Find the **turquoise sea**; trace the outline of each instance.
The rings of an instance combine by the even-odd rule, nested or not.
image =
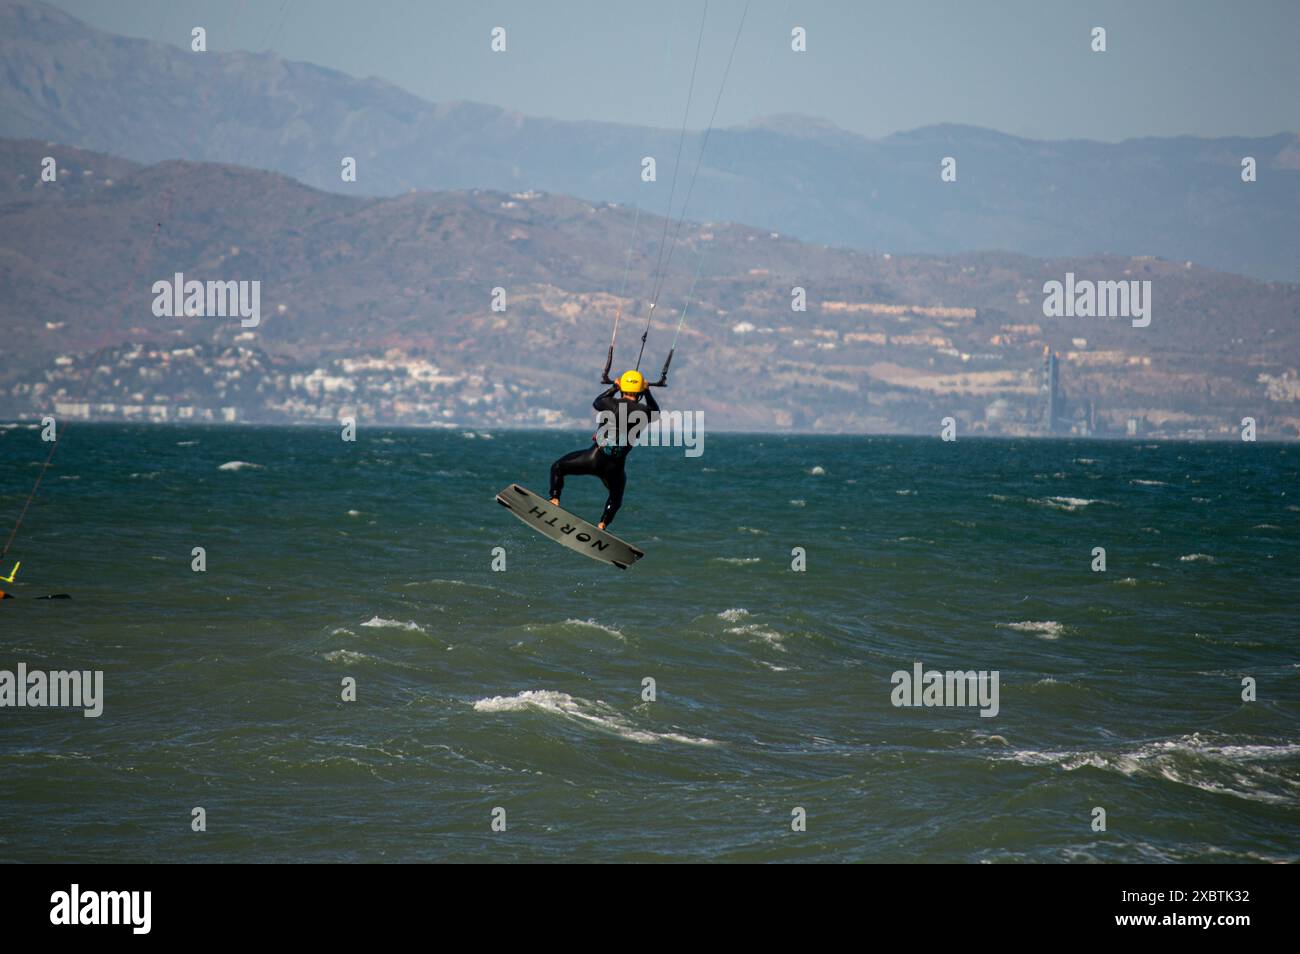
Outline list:
[[[71,424],[2,570],[23,564],[0,609],[0,670],[103,670],[103,715],[87,719],[76,709],[0,708],[0,861],[522,861],[1255,862],[1300,860],[1300,449],[1288,445],[748,435],[708,435],[702,457],[647,446],[632,454],[626,505],[611,529],[648,553],[627,573],[587,560],[536,535],[492,500],[511,481],[544,492],[549,461],[586,443],[587,433],[361,429],[354,444],[332,429]],[[891,675],[914,668],[998,673],[998,714],[967,706],[895,707]],[[0,429],[0,529],[6,537],[49,447],[25,424]],[[593,478],[571,478],[564,505],[594,521],[604,496]],[[206,549],[206,572],[191,570],[193,547]],[[341,700],[344,678],[356,679],[356,702]],[[194,808],[204,808],[207,831],[191,831]],[[1095,547],[1106,549],[1106,571],[1092,571]],[[806,553],[806,570],[791,569],[794,547]]]

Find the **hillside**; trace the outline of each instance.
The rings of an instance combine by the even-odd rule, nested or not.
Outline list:
[[[371,421],[492,425],[581,423],[598,380],[633,232],[633,210],[556,195],[479,191],[350,198],[316,190],[277,174],[229,166],[168,161],[148,167],[31,141],[0,143],[0,415],[30,416],[60,404],[65,414],[174,419],[183,405],[199,416],[253,420],[332,419],[349,406]],[[675,407],[703,408],[712,427],[934,433],[942,416],[954,415],[969,432],[1042,433],[1044,347],[1060,353],[1063,429],[1087,430],[1089,401],[1100,433],[1122,433],[1133,417],[1144,434],[1228,436],[1243,416],[1257,417],[1266,436],[1294,437],[1300,420],[1300,287],[1239,277],[1179,262],[1110,256],[1044,261],[1000,252],[938,257],[886,255],[817,246],[739,224],[686,224],[676,246],[647,351],[647,367],[658,370],[696,268],[701,269],[668,391]],[[1043,284],[1069,272],[1081,280],[1151,280],[1152,321],[1141,329],[1122,319],[1043,317]],[[151,285],[178,272],[190,279],[261,282],[261,324],[249,330],[236,318],[154,317]],[[631,265],[618,364],[633,360],[663,221],[642,213]],[[40,157],[49,154],[63,171],[57,183],[37,182]],[[111,349],[93,378],[84,362],[103,345]],[[794,287],[807,289],[807,311],[791,310]],[[505,290],[506,312],[490,309],[495,287]]]

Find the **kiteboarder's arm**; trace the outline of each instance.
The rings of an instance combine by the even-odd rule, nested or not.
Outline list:
[[[645,401],[650,412],[649,417],[650,422],[654,422],[658,418],[660,409],[651,391],[648,387],[644,392]]]
[[[609,388],[598,396],[593,403],[593,408],[598,411],[609,411],[612,413],[617,413],[616,403],[613,399],[613,396],[618,390],[617,384]]]

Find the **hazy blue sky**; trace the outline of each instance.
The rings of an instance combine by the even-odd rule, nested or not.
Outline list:
[[[767,114],[796,112],[828,119],[870,137],[939,122],[975,124],[1029,137],[1102,139],[1178,135],[1261,135],[1300,129],[1300,0],[987,0],[924,0],[812,2],[753,0],[719,111],[718,125],[736,125]],[[543,116],[611,121],[673,128],[680,125],[704,0],[364,0],[58,0],[56,5],[104,30],[181,44],[194,24],[208,28],[210,49],[265,49],[360,76],[379,76],[431,101],[469,99]],[[706,126],[745,0],[710,0],[691,127]],[[788,49],[791,26],[807,28],[810,51],[799,56]],[[508,29],[509,54],[493,55],[488,48],[491,27]],[[1108,29],[1108,53],[1089,52],[1089,32],[1096,25]]]

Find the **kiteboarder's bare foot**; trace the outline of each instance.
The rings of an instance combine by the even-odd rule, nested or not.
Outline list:
[[[549,502],[554,506],[559,506],[560,502],[559,497],[552,497]]]

